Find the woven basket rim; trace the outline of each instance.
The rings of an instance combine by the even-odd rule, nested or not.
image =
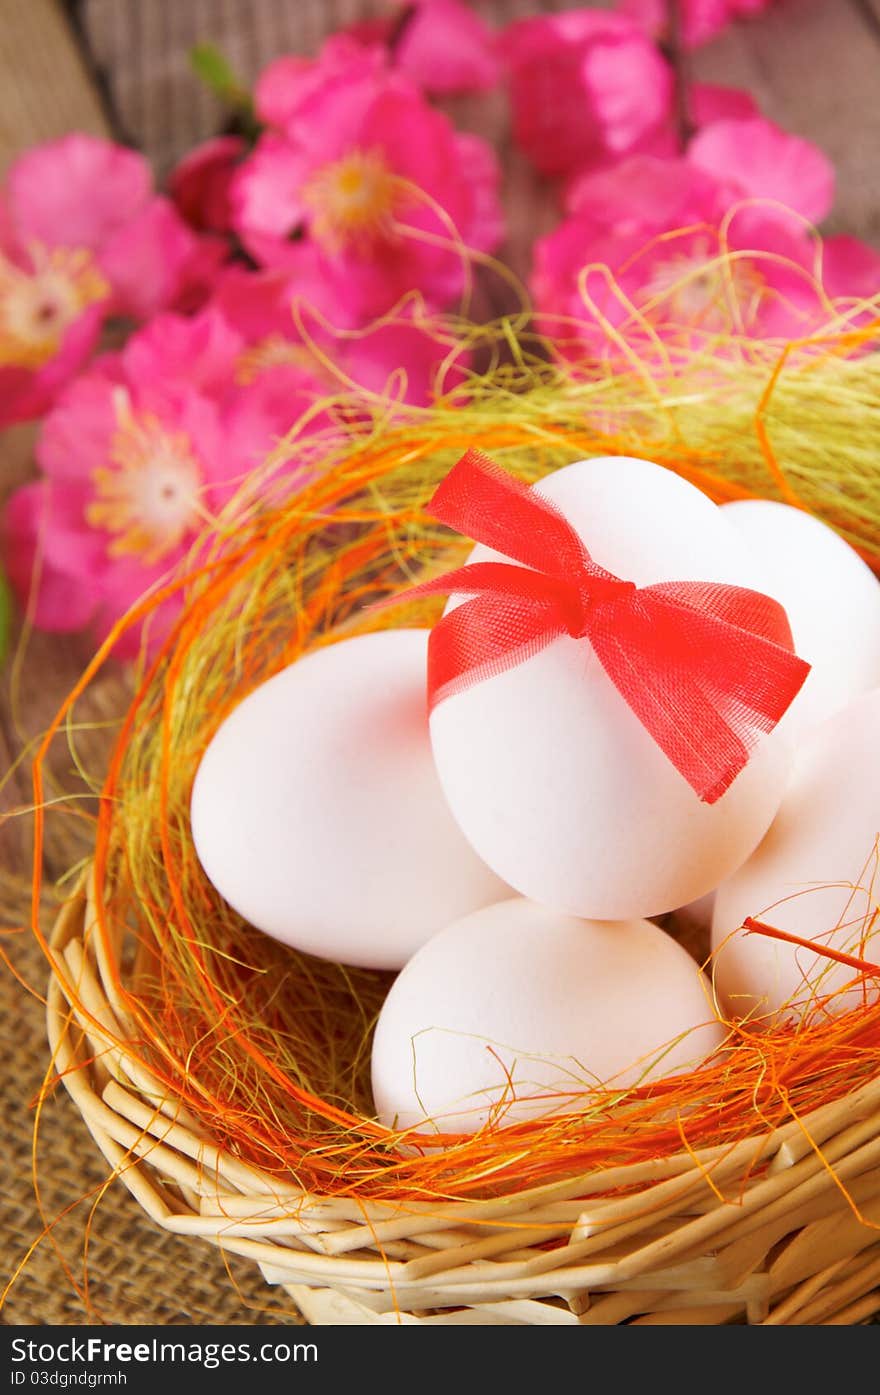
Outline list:
[[[428,1202],[321,1196],[281,1182],[215,1145],[201,1126],[124,1047],[124,1010],[95,924],[94,881],[90,865],[58,915],[51,935],[47,1028],[54,1066],[104,1157],[154,1223],[178,1234],[199,1238],[257,1261],[269,1282],[284,1284],[310,1322],[502,1322],[506,1323],[747,1322],[858,1322],[880,1308],[880,1063],[875,1077],[838,1100],[739,1142],[587,1174],[490,1198]]]

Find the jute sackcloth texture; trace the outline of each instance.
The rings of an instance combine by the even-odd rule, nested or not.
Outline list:
[[[11,1288],[0,1317],[7,1324],[242,1324],[301,1322],[289,1298],[266,1284],[254,1264],[233,1254],[227,1261],[211,1245],[190,1243],[153,1226],[124,1187],[117,1183],[107,1187],[108,1169],[65,1091],[59,1088],[43,1110],[37,1153],[40,1193],[44,1218],[53,1223],[51,1237],[43,1238]],[[42,1232],[32,1179],[33,1101],[43,1081],[48,1063],[43,1007],[25,994],[8,969],[0,972],[0,1014],[7,1027],[8,1049],[0,1076],[0,1108],[3,1120],[0,1244],[4,1284]],[[19,972],[41,985],[46,976],[39,952],[24,938],[16,942],[11,956]],[[83,1243],[88,1226],[89,1236],[87,1256]]]

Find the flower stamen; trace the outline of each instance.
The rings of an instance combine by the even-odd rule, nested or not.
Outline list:
[[[116,404],[118,427],[110,446],[109,463],[92,471],[95,497],[85,513],[88,524],[114,535],[107,548],[110,557],[137,556],[146,564],[154,563],[178,546],[199,521],[202,472],[186,432],[170,430],[153,412],[134,413],[126,389],[118,389]]]
[[[263,372],[275,367],[294,367],[314,379],[320,376],[320,368],[314,355],[307,346],[291,341],[279,333],[272,333],[246,349],[238,356],[235,367],[235,380],[238,385],[248,386],[255,382]]]
[[[647,301],[662,300],[664,305],[682,323],[719,331],[729,329],[732,308],[754,310],[764,293],[765,281],[753,265],[738,260],[727,263],[711,254],[708,244],[698,243],[691,252],[676,254],[658,264],[642,292]]]
[[[331,252],[339,252],[354,244],[370,246],[376,242],[392,240],[394,235],[394,217],[400,201],[400,189],[381,152],[356,150],[341,159],[318,169],[306,184],[302,197],[312,212],[311,229],[313,236]]]
[[[55,356],[68,329],[88,306],[106,298],[111,290],[87,249],[48,248],[36,243],[30,248],[31,268],[21,267],[0,253],[0,365],[36,370]]]

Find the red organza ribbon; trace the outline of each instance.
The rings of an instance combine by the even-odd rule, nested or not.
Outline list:
[[[483,562],[463,566],[405,592],[406,596],[456,593],[473,597],[444,616],[433,629],[429,644],[428,687],[430,707],[476,683],[514,667],[564,634],[588,641],[616,688],[656,742],[705,803],[718,801],[745,765],[760,735],[772,730],[799,691],[810,669],[795,653],[784,607],[765,595],[742,587],[695,581],[667,582],[640,588],[611,574],[593,560],[577,533],[554,506],[477,451],[468,451],[438,488],[427,508],[436,519],[519,563]]]

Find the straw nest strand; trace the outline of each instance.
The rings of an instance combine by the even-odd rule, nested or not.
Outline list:
[[[880,565],[880,355],[871,351],[880,304],[861,308],[860,329],[838,321],[827,334],[785,349],[731,338],[724,351],[645,340],[637,360],[612,350],[586,372],[555,365],[510,322],[466,334],[467,349],[484,354],[485,372],[453,372],[464,330],[450,324],[449,390],[429,409],[344,394],[322,401],[200,540],[189,569],[122,623],[157,622],[169,597],[182,593],[186,604],[152,661],[143,661],[99,791],[92,855],[45,948],[52,965],[49,1018],[54,1064],[111,1164],[159,1224],[254,1256],[272,1282],[285,1282],[312,1321],[620,1322],[625,1321],[858,1321],[880,1304],[880,1008],[869,1005],[835,1017],[817,1000],[801,1026],[756,1033],[730,1023],[729,1051],[694,1072],[612,1095],[591,1090],[580,1109],[506,1126],[502,1111],[484,1131],[425,1150],[377,1125],[369,1093],[369,1035],[391,978],[304,957],[245,926],[208,885],[194,854],[188,824],[189,789],[201,754],[227,712],[259,683],[309,650],[355,633],[396,624],[429,625],[440,612],[435,601],[369,611],[367,604],[463,558],[468,545],[425,517],[422,506],[463,450],[474,445],[528,481],[590,454],[640,454],[676,470],[718,501],[755,495],[780,498],[815,512]],[[57,716],[36,762],[36,904],[40,904],[46,756],[55,737],[76,726],[77,701],[111,651],[112,635]],[[294,453],[310,483],[286,494],[278,464]]]

